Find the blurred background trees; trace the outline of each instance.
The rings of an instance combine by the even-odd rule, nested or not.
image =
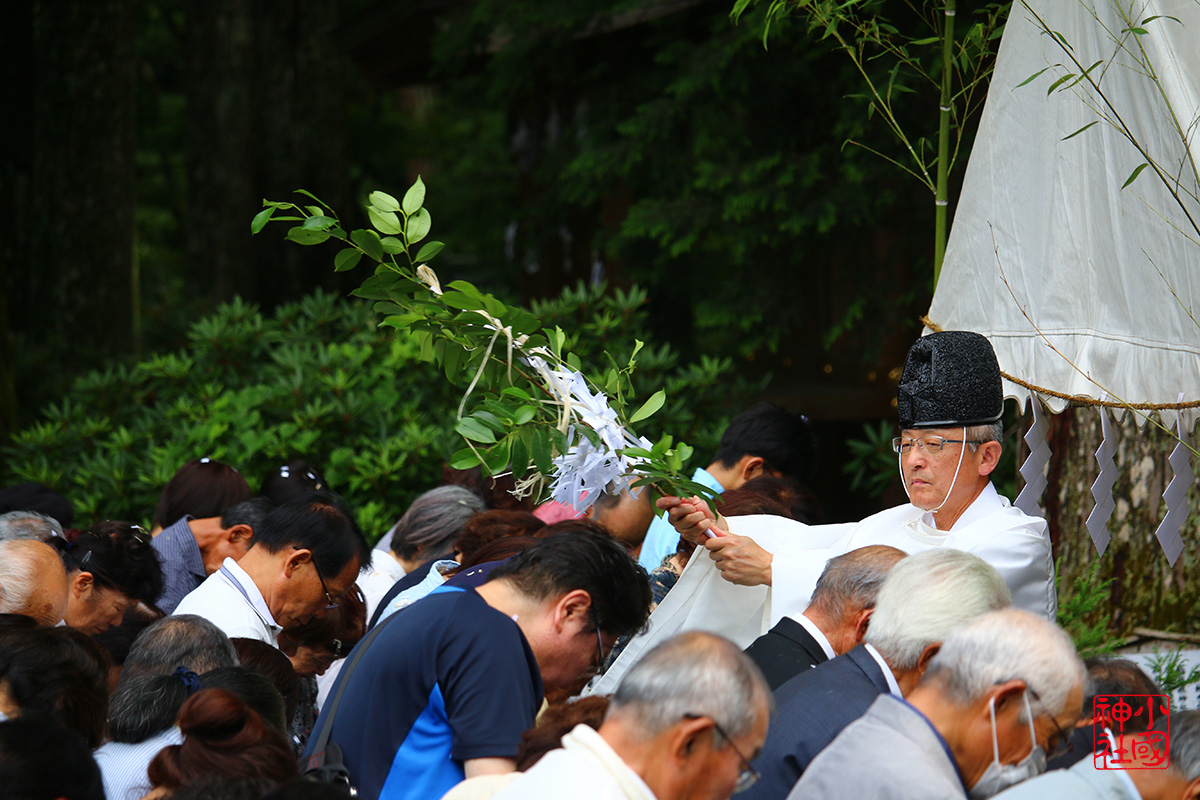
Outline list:
[[[817,488],[832,519],[855,518],[898,498],[847,487],[845,442],[869,421],[890,417],[896,374],[931,293],[932,206],[922,188],[880,158],[843,144],[849,138],[886,151],[892,144],[853,95],[860,79],[851,64],[793,20],[775,21],[768,50],[761,41],[766,10],[750,7],[734,25],[729,3],[700,0],[587,0],[551,4],[521,0],[441,0],[400,4],[367,0],[297,0],[276,5],[230,0],[199,4],[170,0],[5,0],[9,23],[0,34],[11,80],[2,89],[11,124],[0,135],[0,240],[7,333],[0,371],[0,405],[6,434],[35,420],[44,404],[71,396],[71,380],[102,364],[179,347],[192,323],[236,296],[270,311],[319,287],[343,295],[348,287],[319,248],[295,248],[272,236],[249,237],[248,222],[263,198],[309,187],[338,208],[357,208],[368,190],[402,187],[424,174],[445,250],[441,268],[524,303],[582,283],[645,287],[648,332],[690,361],[701,355],[730,359],[748,381],[771,379],[765,395],[816,419],[824,450]],[[937,97],[916,87],[895,111],[911,129],[935,132]]]

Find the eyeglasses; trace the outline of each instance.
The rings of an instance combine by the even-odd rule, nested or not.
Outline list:
[[[714,729],[728,744],[736,754],[742,765],[734,789],[735,794],[745,791],[757,783],[760,776],[740,750],[734,743],[730,736],[717,721],[710,716],[691,713],[683,714],[683,718],[694,720],[707,718],[712,722]]]
[[[597,638],[598,654],[596,669],[597,674],[603,669],[605,661],[605,654],[597,612],[594,606],[592,608],[592,615]]]
[[[940,453],[946,444],[969,444],[976,445],[983,444],[983,441],[949,439],[939,436],[928,436],[919,438],[897,437],[893,438],[892,443],[893,451],[900,454],[907,454],[911,449],[915,444],[921,452],[932,454]]]
[[[335,601],[332,596],[331,596],[319,569],[316,568],[315,562],[311,562],[317,575],[326,598],[326,604],[323,609],[326,611],[333,610],[339,606],[339,601]]]
[[[1053,750],[1047,750],[1046,757],[1048,761],[1065,755],[1075,749],[1070,736],[1059,724],[1056,718],[1051,714],[1047,712],[1046,716],[1049,718],[1055,729],[1057,740]],[[1045,709],[1045,705],[1036,691],[1027,686],[1026,690],[1039,706]]]

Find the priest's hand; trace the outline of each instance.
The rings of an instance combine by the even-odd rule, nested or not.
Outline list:
[[[771,585],[773,556],[750,538],[726,533],[706,540],[704,546],[724,579],[738,585]]]
[[[727,535],[729,531],[725,518],[718,516],[714,517],[713,513],[707,504],[700,497],[682,498],[671,496],[664,496],[657,500],[657,507],[668,512],[668,521],[682,537],[695,544],[700,545],[713,536]]]

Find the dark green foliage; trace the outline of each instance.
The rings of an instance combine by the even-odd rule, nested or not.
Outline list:
[[[206,455],[239,467],[256,491],[264,475],[289,459],[303,456],[322,468],[332,487],[347,497],[369,537],[381,535],[417,494],[439,483],[442,464],[462,442],[452,429],[464,382],[452,385],[435,364],[420,361],[418,344],[405,333],[379,327],[369,303],[349,302],[322,291],[267,315],[237,299],[191,325],[188,347],[133,364],[115,363],[77,379],[66,397],[44,409],[38,422],[18,434],[8,452],[12,481],[31,480],[53,487],[73,501],[81,524],[103,517],[147,521],[162,487],[184,461]],[[728,413],[738,411],[750,388],[731,379],[728,361],[683,365],[668,347],[648,345],[639,356],[638,396],[649,396],[655,387],[666,386],[673,399],[652,423],[686,434],[706,458],[714,451]],[[578,289],[550,302],[542,313],[570,327],[580,355],[598,371],[607,351],[629,355],[635,336],[645,338],[645,295],[637,290],[605,297],[601,289]]]
[[[1056,562],[1056,589],[1058,600],[1057,623],[1072,637],[1079,655],[1083,658],[1111,653],[1121,642],[1112,636],[1109,609],[1111,602],[1110,586],[1114,579],[1103,580],[1099,576],[1100,560],[1096,559],[1085,571],[1080,573],[1068,584],[1064,582],[1060,565]]]

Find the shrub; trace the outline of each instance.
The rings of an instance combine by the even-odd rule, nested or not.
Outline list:
[[[370,304],[343,300],[329,293],[319,292],[265,315],[252,305],[235,299],[191,326],[188,347],[133,363],[115,363],[77,379],[67,397],[42,409],[39,421],[16,435],[9,449],[10,480],[29,480],[52,487],[72,500],[81,523],[99,517],[148,521],[163,485],[187,459],[206,456],[237,466],[256,490],[267,473],[292,458],[304,457],[321,467],[332,488],[348,498],[368,536],[376,537],[388,528],[416,495],[439,483],[442,463],[462,444],[452,428],[466,378],[452,384],[434,364],[421,361],[418,345],[403,332],[379,328]],[[607,353],[629,356],[636,338],[648,342],[639,355],[634,384],[647,395],[663,386],[671,399],[646,430],[665,429],[696,444],[700,467],[708,463],[730,414],[739,411],[755,388],[734,377],[729,360],[706,359],[683,365],[674,351],[651,341],[645,323],[645,293],[636,288],[608,293],[601,287],[580,287],[534,309],[548,324],[560,324],[573,340],[585,366],[600,371],[608,367]]]

